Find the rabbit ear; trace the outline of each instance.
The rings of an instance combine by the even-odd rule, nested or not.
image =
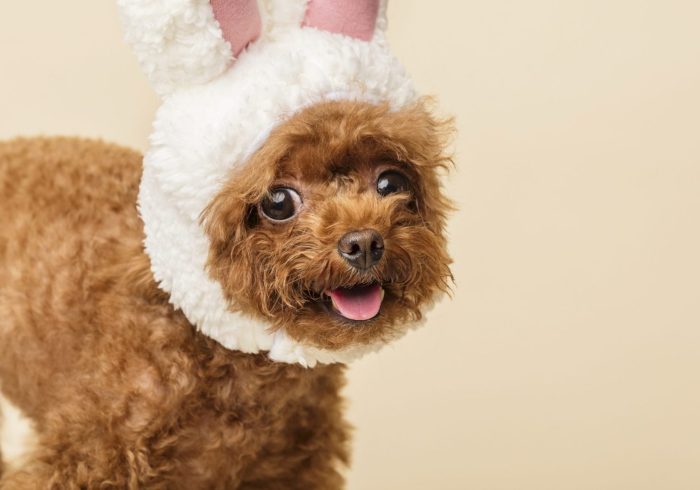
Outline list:
[[[316,28],[322,30],[345,35],[365,41],[371,41],[374,36],[381,10],[382,17],[386,4],[386,0],[309,0],[305,18],[302,26]],[[385,27],[382,22],[381,28]]]
[[[224,39],[230,44],[234,56],[236,56],[251,42],[259,37],[261,30],[261,19],[258,5],[256,0],[210,0],[214,15],[221,28]]]
[[[126,39],[132,46],[141,65],[157,92],[164,96],[180,88],[205,83],[223,73],[242,50],[260,35],[261,23],[257,0],[175,0],[117,0],[124,26]]]

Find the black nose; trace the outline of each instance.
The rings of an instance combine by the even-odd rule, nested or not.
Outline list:
[[[367,269],[378,263],[384,254],[384,244],[382,236],[376,230],[370,229],[365,229],[348,233],[339,240],[338,247],[339,252],[349,264],[358,269]]]

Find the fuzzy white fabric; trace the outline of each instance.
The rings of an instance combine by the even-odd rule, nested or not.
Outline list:
[[[260,5],[263,18],[263,28],[268,35],[273,35],[275,31],[283,31],[292,28],[297,28],[302,24],[306,11],[308,0],[264,0]]]
[[[207,78],[190,72],[197,67],[188,58],[178,65],[170,56],[185,49],[148,44],[150,51],[143,49],[144,43],[136,43],[136,50],[158,59],[147,61],[144,67],[154,81],[169,92],[177,82],[178,88],[168,95],[157,114],[149,149],[145,156],[139,204],[145,227],[145,244],[155,277],[177,307],[204,333],[228,348],[250,353],[267,351],[272,360],[313,366],[317,363],[347,362],[379,348],[387,342],[332,351],[296,342],[281,331],[271,334],[268,325],[229,310],[220,285],[204,271],[210,244],[199,223],[201,213],[220,189],[233,169],[243,164],[263,143],[273,128],[301,109],[317,102],[338,99],[378,103],[387,102],[396,110],[416,99],[412,81],[389,50],[384,33],[386,1],[382,2],[375,35],[371,43],[309,28],[300,28],[306,2],[301,0],[270,0],[263,11],[265,25],[262,37],[239,56],[232,68],[209,82],[192,85],[192,81]],[[138,23],[126,27],[132,38],[150,38],[149,23]],[[208,77],[220,69],[218,54],[206,62]],[[209,18],[198,10],[201,1],[191,0],[191,15],[197,18]],[[134,11],[146,0],[120,0]],[[185,0],[158,0],[161,7],[172,2],[181,6]],[[192,24],[185,23],[187,39],[193,39]],[[199,48],[186,50],[188,56],[199,52]],[[157,52],[168,58],[161,63]],[[135,33],[137,29],[147,29],[146,33]],[[210,37],[205,35],[204,44],[210,43]],[[179,19],[174,25],[184,25]]]
[[[233,57],[230,45],[224,40],[222,32],[208,0],[117,0],[125,31],[125,38],[132,46],[137,58],[156,91],[163,96],[171,93],[177,89],[207,82],[225,71]]]

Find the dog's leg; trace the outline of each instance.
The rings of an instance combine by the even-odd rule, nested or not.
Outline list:
[[[55,446],[50,448],[41,446],[27,456],[22,464],[6,467],[6,471],[0,476],[0,490],[67,490],[87,488],[98,488],[102,484],[115,483],[111,486],[106,484],[105,488],[114,488],[135,489],[140,487],[133,481],[128,479],[128,468],[121,464],[114,464],[109,470],[105,465],[97,467],[93,466],[94,460],[89,457],[84,457],[80,460],[67,459]]]
[[[222,452],[220,431],[222,422],[213,411],[204,415],[201,423],[191,421],[189,412],[184,419],[179,419],[179,413],[187,413],[188,407],[174,399],[161,398],[158,403],[135,390],[130,378],[128,386],[116,387],[113,394],[124,393],[122,398],[107,399],[87,390],[83,392],[72,391],[66,398],[71,403],[60,403],[50,409],[42,420],[39,442],[35,450],[25,458],[25,464],[5,473],[0,481],[0,490],[48,489],[55,490],[91,489],[96,488],[174,490],[219,490],[239,488],[240,476],[248,460],[237,456],[235,449]],[[107,384],[103,379],[95,383],[101,387]],[[148,381],[136,380],[143,386]]]
[[[350,427],[342,418],[342,399],[334,394],[320,392],[315,399],[318,406],[306,407],[298,412],[290,413],[289,432],[282,434],[266,447],[258,462],[248,469],[240,487],[241,490],[339,490],[345,488],[343,473],[349,459],[348,446]]]
[[[333,469],[310,466],[305,465],[296,476],[291,476],[287,479],[261,480],[243,483],[237,490],[340,490],[345,488],[344,480],[338,471]]]
[[[149,488],[165,488],[161,485],[146,486],[147,479],[143,478],[148,469],[143,467],[136,452],[125,447],[123,442],[109,434],[110,429],[106,427],[97,427],[84,420],[81,427],[77,424],[68,424],[63,426],[60,433],[42,432],[40,442],[34,450],[26,455],[22,462],[9,467],[0,480],[0,490],[19,490],[40,489],[55,490],[89,488],[121,488],[126,489]]]
[[[68,487],[61,487],[57,485],[52,486],[49,468],[41,468],[35,465],[29,465],[4,473],[0,479],[0,490],[30,490],[41,489],[52,490],[60,488],[70,488]]]
[[[242,483],[238,490],[340,490],[345,488],[344,479],[338,465],[332,464],[328,455],[319,453],[307,460],[302,460],[295,466],[290,467],[286,476],[269,479],[259,479],[249,480]],[[290,458],[298,458],[298,454],[289,454]]]

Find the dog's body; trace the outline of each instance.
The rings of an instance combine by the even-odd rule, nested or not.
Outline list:
[[[196,331],[179,311],[175,310],[153,280],[142,244],[144,232],[135,207],[141,169],[140,154],[98,142],[64,139],[35,139],[0,144],[0,382],[1,394],[33,421],[37,438],[30,454],[0,466],[2,488],[123,488],[203,488],[328,489],[342,486],[338,471],[346,458],[347,427],[342,420],[339,390],[344,380],[341,365],[320,365],[313,369],[270,361],[264,354],[250,355],[228,350]]]
[[[163,488],[172,489],[339,489],[347,456],[348,427],[342,418],[343,365],[404,335],[449,286],[450,274],[445,230],[449,201],[443,196],[438,171],[452,164],[446,148],[452,125],[435,117],[387,45],[386,0],[229,0],[158,2],[147,0],[118,0],[127,38],[162,101],[145,156],[102,143],[64,139],[19,140],[0,145],[0,409],[5,419],[0,430],[22,426],[19,438],[2,434],[1,489]]]
[[[348,428],[342,417],[343,364],[317,362],[314,367],[271,359],[271,353],[226,348],[191,322],[156,281],[137,204],[143,159],[137,153],[103,143],[72,139],[29,139],[0,144],[0,408],[5,411],[5,427],[23,422],[22,448],[0,435],[5,444],[0,488],[334,489],[343,487],[341,472],[348,459]],[[436,170],[450,163],[444,152],[449,126],[432,118],[423,101],[401,110],[359,102],[327,102],[308,107],[275,129],[246,165],[230,173],[199,218],[210,243],[205,271],[221,288],[230,311],[266,326],[263,339],[281,334],[331,358],[338,352],[361,352],[389,342],[404,333],[446,287],[450,276],[444,229],[449,203],[442,195]]]

